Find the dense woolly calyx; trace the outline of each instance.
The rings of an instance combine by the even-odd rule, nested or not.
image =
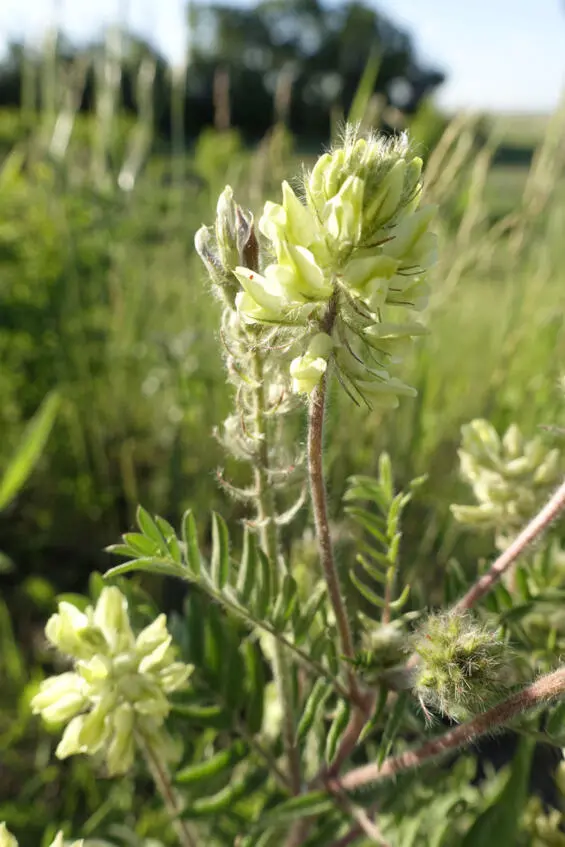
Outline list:
[[[443,612],[429,615],[412,636],[410,647],[420,657],[413,678],[413,690],[424,707],[429,707],[457,720],[462,720],[482,710],[503,695],[509,660],[509,653],[506,645],[492,629],[479,623],[470,613]]]

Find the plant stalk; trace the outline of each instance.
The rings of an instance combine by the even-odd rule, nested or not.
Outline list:
[[[181,847],[197,847],[197,842],[188,825],[180,816],[182,809],[182,804],[172,785],[169,771],[156,746],[144,736],[138,735],[136,739],[141,750],[156,787],[162,799],[178,838]]]
[[[476,582],[456,604],[453,610],[463,612],[474,607],[479,600],[490,591],[493,586],[532,542],[547,529],[565,507],[565,482],[563,482],[546,504],[498,558],[494,562],[487,573],[480,577]]]
[[[255,352],[253,377],[255,384],[253,391],[254,406],[253,413],[254,437],[258,440],[259,451],[258,460],[254,469],[255,495],[260,542],[271,563],[276,584],[279,582],[279,554],[278,535],[275,519],[275,503],[273,490],[268,479],[269,457],[265,411],[263,369],[263,364],[259,352]],[[291,668],[286,654],[279,640],[274,639],[274,675],[283,709],[282,719],[285,750],[288,762],[289,774],[293,794],[298,795],[301,790],[301,779],[300,756],[296,741],[293,686]]]
[[[428,741],[416,749],[388,758],[380,765],[370,764],[353,769],[340,779],[329,779],[326,784],[331,791],[353,790],[388,779],[399,773],[416,768],[438,757],[454,751],[475,741],[484,735],[500,729],[521,713],[537,708],[565,695],[565,666],[542,677],[524,689],[466,723],[460,725],[437,738]]]
[[[323,469],[323,435],[327,381],[324,374],[320,383],[312,392],[309,414],[308,439],[308,467],[313,511],[321,563],[328,588],[329,597],[333,608],[340,639],[341,652],[345,658],[350,660],[354,658],[353,641],[348,616],[343,599],[334,557],[328,518],[326,492]],[[362,699],[354,670],[350,665],[347,670],[349,692],[353,701],[359,705]]]

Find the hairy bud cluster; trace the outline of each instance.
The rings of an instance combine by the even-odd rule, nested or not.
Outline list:
[[[260,262],[259,247],[253,227],[253,216],[235,202],[231,188],[227,186],[218,199],[215,227],[203,227],[196,233],[195,246],[208,270],[214,291],[224,304],[220,333],[224,347],[228,377],[236,389],[234,413],[229,415],[216,435],[228,453],[237,459],[261,468],[271,489],[285,488],[290,481],[300,482],[302,459],[294,444],[285,446],[280,438],[266,440],[277,446],[271,448],[273,454],[265,455],[265,438],[257,432],[258,421],[262,418],[262,426],[275,427],[277,420],[296,405],[296,398],[290,390],[289,380],[280,356],[271,355],[271,345],[286,347],[277,336],[278,327],[268,328],[244,318],[237,305],[243,292],[235,269],[245,264],[249,268],[258,270]],[[219,473],[219,482],[228,494],[244,502],[253,501],[257,494],[255,487],[241,488],[232,485]],[[281,525],[290,521],[302,503],[302,494],[293,507],[276,519]],[[292,378],[297,385],[305,377],[298,373]]]
[[[78,753],[103,754],[109,775],[125,773],[134,761],[136,735],[147,740],[158,740],[161,749],[171,750],[172,743],[164,731],[163,724],[170,711],[169,694],[184,685],[192,669],[188,665],[175,660],[172,637],[167,631],[165,615],[161,615],[135,638],[129,622],[127,600],[117,587],[109,587],[102,590],[95,608],[88,607],[84,613],[70,603],[61,602],[57,611],[46,624],[46,637],[59,651],[73,660],[74,670],[45,679],[31,704],[33,712],[41,715],[46,722],[68,724],[55,753],[61,759]]]
[[[477,502],[476,506],[454,505],[450,508],[459,522],[472,526],[496,530],[496,542],[499,549],[504,549],[515,535],[546,501],[554,485],[558,484],[563,472],[563,464],[559,450],[548,446],[540,436],[526,441],[517,425],[512,423],[501,439],[489,421],[477,419],[462,427],[462,446],[459,451],[461,475],[471,486]]]
[[[0,847],[18,847],[18,842],[14,835],[7,829],[5,822],[0,822]],[[64,847],[63,833],[59,831],[52,842],[50,843],[49,847]],[[82,847],[83,843],[83,840],[77,840],[68,845],[68,847]]]
[[[507,673],[508,649],[492,630],[476,621],[469,613],[444,612],[430,615],[415,632],[412,638],[411,648],[420,658],[414,673],[413,688],[421,703],[457,720],[463,720],[488,706],[494,699],[501,699]]]
[[[271,345],[275,329],[279,345],[282,337],[293,356],[290,371],[293,391],[308,395],[321,380],[331,357],[335,362],[346,389],[373,405],[395,406],[399,395],[416,393],[391,375],[391,368],[400,361],[412,339],[424,331],[420,323],[399,323],[384,319],[384,307],[423,309],[429,296],[424,274],[435,260],[435,236],[428,230],[436,209],[420,206],[422,160],[412,154],[405,136],[392,141],[377,137],[359,138],[353,130],[347,133],[342,146],[320,158],[310,174],[305,175],[299,197],[287,182],[282,183],[282,203],[267,202],[258,225],[268,248],[259,255],[251,250],[252,262],[247,261],[250,215],[221,212],[230,223],[215,226],[216,249],[209,248],[210,230],[202,228],[196,236],[196,245],[215,282],[225,287],[242,323],[262,328],[262,337]]]
[[[253,227],[253,215],[235,203],[231,187],[227,185],[217,202],[215,226],[210,227],[202,226],[195,235],[195,248],[206,267],[217,294],[233,308],[239,288],[239,284],[232,270],[244,262],[255,268],[258,257],[258,247]]]

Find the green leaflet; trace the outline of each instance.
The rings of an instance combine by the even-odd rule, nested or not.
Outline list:
[[[213,513],[212,536],[212,554],[210,571],[214,587],[220,590],[224,588],[228,580],[230,567],[229,554],[229,536],[226,523],[220,515],[215,512]]]
[[[247,745],[243,741],[238,740],[227,749],[219,752],[204,762],[190,765],[178,771],[175,777],[175,781],[180,784],[186,785],[194,783],[199,783],[214,778],[224,771],[231,769],[245,757],[248,751]]]
[[[31,474],[41,455],[55,421],[59,406],[60,399],[58,394],[52,393],[46,397],[40,407],[26,427],[15,454],[2,474],[0,481],[0,511],[6,508],[21,489]]]

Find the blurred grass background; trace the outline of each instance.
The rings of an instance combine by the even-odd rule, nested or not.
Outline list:
[[[25,425],[49,392],[56,388],[62,400],[43,458],[23,492],[0,517],[1,581],[0,630],[0,818],[24,834],[23,844],[35,843],[54,821],[72,821],[85,836],[96,832],[105,815],[114,815],[114,836],[119,837],[119,816],[131,817],[132,785],[125,781],[102,788],[83,762],[52,763],[53,739],[28,715],[27,699],[45,657],[41,630],[59,592],[86,590],[90,571],[108,568],[102,549],[132,524],[137,503],[175,523],[189,505],[199,515],[205,536],[210,509],[216,508],[233,521],[240,517],[239,507],[224,498],[216,485],[215,470],[224,460],[211,432],[231,407],[217,331],[218,312],[193,249],[193,234],[202,222],[212,222],[217,194],[230,182],[240,203],[258,212],[266,197],[277,199],[281,179],[290,177],[318,151],[299,149],[281,114],[267,135],[251,148],[230,125],[206,129],[189,149],[184,145],[181,115],[169,146],[154,134],[151,64],[139,65],[137,117],[125,114],[110,75],[100,75],[95,111],[89,115],[79,113],[71,86],[60,83],[54,54],[45,51],[40,105],[0,110],[0,468],[7,466]],[[526,433],[563,423],[565,271],[565,108],[549,117],[442,115],[426,100],[407,125],[427,161],[426,197],[439,205],[440,262],[433,274],[433,301],[425,318],[431,333],[419,343],[402,377],[418,388],[418,398],[391,415],[356,408],[336,390],[331,402],[328,432],[328,486],[336,515],[346,478],[353,472],[374,473],[381,449],[390,451],[400,484],[425,471],[430,478],[408,516],[403,555],[406,573],[432,591],[442,570],[453,555],[469,570],[492,549],[491,540],[465,536],[451,523],[449,504],[466,496],[457,479],[457,448],[461,423],[485,415],[500,429],[516,419]],[[357,105],[368,124],[380,125],[379,103],[363,96]],[[150,836],[160,828],[153,812],[138,810],[137,833]]]

